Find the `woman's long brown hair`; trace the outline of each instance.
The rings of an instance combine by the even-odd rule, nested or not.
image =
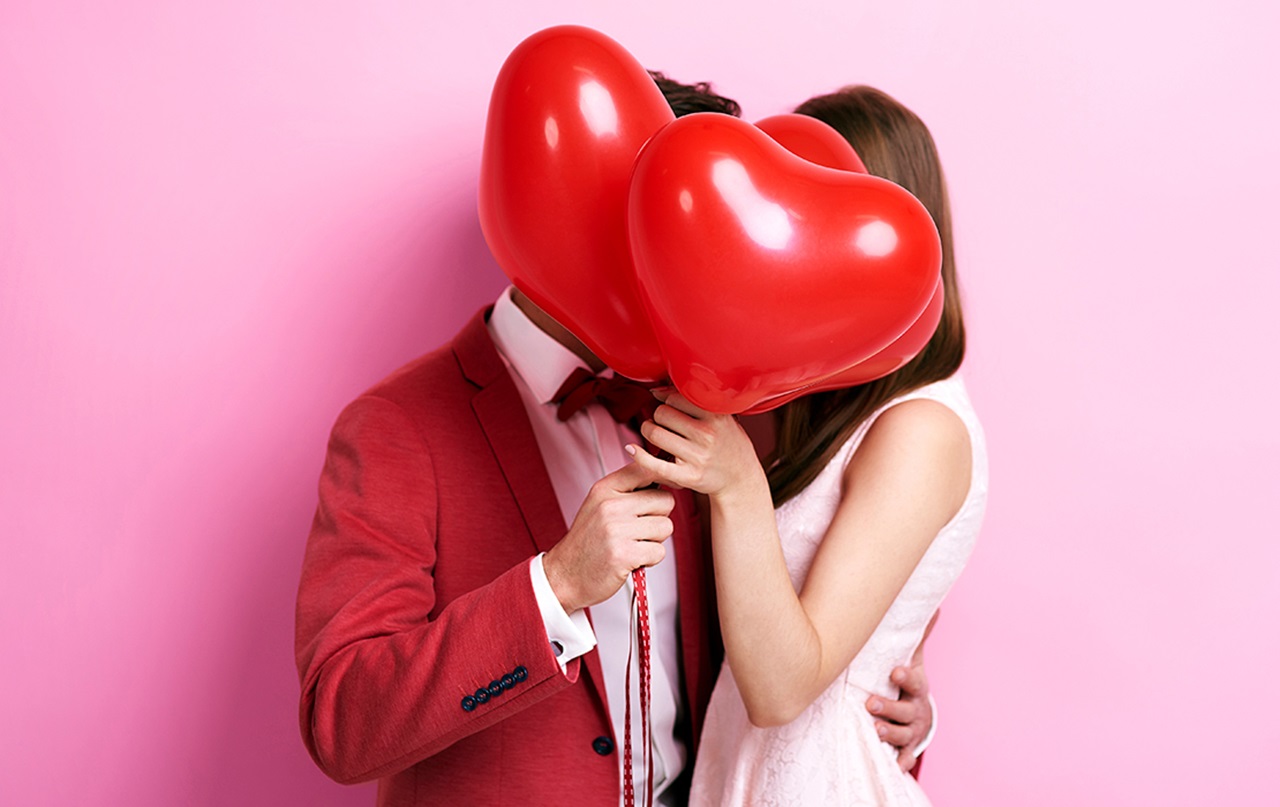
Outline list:
[[[775,506],[782,504],[808,486],[862,422],[886,403],[914,389],[951,376],[961,364],[965,349],[965,333],[954,264],[949,204],[944,177],[931,133],[916,115],[883,92],[866,86],[854,86],[804,102],[795,111],[829,123],[853,145],[870,173],[889,179],[916,195],[932,216],[940,234],[945,302],[939,326],[923,351],[900,369],[880,379],[857,386],[805,396],[775,410],[776,444],[768,462],[768,478]]]

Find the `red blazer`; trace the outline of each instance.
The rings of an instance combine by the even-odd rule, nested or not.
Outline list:
[[[481,311],[450,343],[402,368],[346,407],[334,427],[319,488],[319,505],[307,545],[298,595],[295,650],[302,685],[300,723],[306,745],[323,772],[342,783],[379,779],[378,805],[561,805],[616,807],[619,799],[618,753],[607,714],[601,667],[595,651],[571,662],[563,675],[548,644],[526,567],[533,554],[550,549],[567,529],[517,390],[491,340]],[[678,496],[672,545],[677,559],[683,686],[690,719],[685,738],[693,751],[719,663],[707,544],[701,540],[691,497]]]

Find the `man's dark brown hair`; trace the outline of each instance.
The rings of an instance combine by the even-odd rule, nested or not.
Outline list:
[[[710,82],[701,82],[690,85],[681,83],[667,77],[659,71],[649,71],[650,75],[658,86],[677,117],[698,112],[717,112],[738,117],[742,114],[740,106],[735,100],[713,93]]]

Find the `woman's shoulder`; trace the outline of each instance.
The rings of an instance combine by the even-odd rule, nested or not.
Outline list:
[[[845,484],[866,487],[874,478],[876,487],[899,490],[902,495],[914,498],[919,496],[940,506],[943,523],[958,511],[969,489],[973,464],[973,444],[968,423],[951,403],[936,396],[911,394],[895,400],[881,410],[869,423],[866,432],[845,468]]]
[[[890,428],[903,429],[913,428],[913,422],[918,420],[914,427],[925,429],[961,429],[966,432],[975,449],[980,453],[984,442],[981,425],[967,392],[966,386],[958,373],[949,377],[917,388],[901,395],[885,404],[869,418],[866,427],[867,432],[883,419],[887,425],[881,427],[882,431]]]
[[[861,449],[861,445],[873,431],[883,436],[890,435],[897,439],[910,439],[912,431],[919,431],[921,440],[959,438],[963,432],[971,436],[980,427],[961,378],[957,374],[904,393],[889,401],[873,412],[851,437],[845,449]],[[847,464],[854,452],[850,451],[844,458]]]
[[[933,397],[910,397],[895,402],[883,409],[871,423],[856,455],[865,455],[870,452],[883,452],[905,458],[914,457],[935,458],[945,462],[949,460],[968,462],[971,449],[967,424],[961,414],[948,404]]]
[[[964,421],[975,414],[963,378],[958,373],[951,376],[925,385],[909,391],[888,402],[881,408],[880,413],[909,401],[926,399],[934,401],[954,410]]]
[[[968,430],[963,418],[955,409],[942,401],[929,397],[912,397],[892,404],[884,409],[869,426],[866,441],[874,434],[890,434],[896,440],[917,441],[927,443],[945,443],[968,437]]]

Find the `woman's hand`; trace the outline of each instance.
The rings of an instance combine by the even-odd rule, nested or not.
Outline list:
[[[628,445],[626,449],[639,465],[650,471],[666,484],[703,493],[715,498],[764,482],[764,475],[750,439],[733,416],[713,414],[697,407],[670,387],[653,391],[661,402],[652,419],[641,425],[641,433],[652,445],[672,456],[670,462],[655,457],[640,446]]]

